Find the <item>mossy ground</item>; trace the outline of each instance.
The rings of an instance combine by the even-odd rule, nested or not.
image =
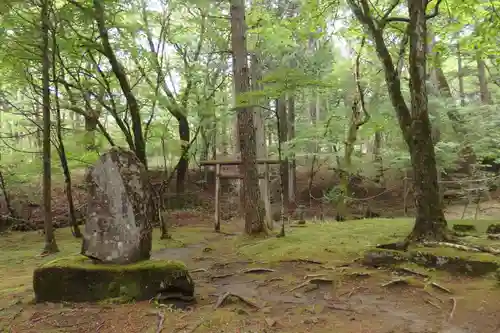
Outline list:
[[[402,328],[414,315],[424,319],[431,326],[441,324],[451,311],[450,296],[460,298],[452,324],[465,327],[467,321],[481,325],[477,332],[493,331],[500,320],[493,317],[499,310],[497,303],[500,293],[496,281],[489,278],[475,279],[422,268],[411,263],[402,263],[401,266],[429,275],[425,282],[436,281],[453,291],[452,296],[437,292],[429,304],[420,280],[408,287],[389,289],[380,286],[395,277],[387,270],[374,270],[357,266],[343,267],[339,264],[350,263],[376,244],[400,240],[412,229],[412,219],[375,219],[335,223],[307,223],[305,228],[287,228],[286,238],[251,238],[240,235],[232,236],[213,233],[211,226],[172,229],[173,240],[159,241],[159,234],[155,233],[153,249],[163,260],[182,255],[189,269],[199,269],[194,275],[199,303],[192,312],[179,312],[144,302],[133,304],[63,305],[30,305],[32,272],[37,267],[78,253],[80,241],[72,238],[69,230],[59,229],[56,236],[61,253],[43,258],[37,256],[42,246],[42,236],[37,233],[14,233],[1,237],[0,250],[4,255],[0,256],[0,310],[0,321],[16,332],[156,332],[159,320],[158,311],[162,311],[164,332],[183,332],[197,326],[195,333],[246,332],[261,332],[265,330],[291,333],[307,331],[321,333],[332,332],[408,332],[408,327]],[[260,311],[238,304],[226,305],[214,311],[213,306],[217,295],[228,289],[258,293],[253,296],[265,306]],[[320,291],[289,290],[317,274],[333,279],[332,285],[321,286]],[[276,271],[262,274],[245,274],[243,270],[250,267],[269,267]],[[484,232],[491,221],[470,221],[477,226],[479,236]],[[429,251],[440,251],[454,255],[477,255],[451,249],[433,249]],[[482,238],[470,237],[471,241],[495,246],[495,242]],[[223,230],[229,232],[240,231],[242,226],[223,225]],[[290,263],[294,259],[311,259],[322,263]],[[337,310],[347,304],[355,310]],[[328,307],[331,302],[337,304],[333,309]],[[328,295],[335,301],[326,301]]]

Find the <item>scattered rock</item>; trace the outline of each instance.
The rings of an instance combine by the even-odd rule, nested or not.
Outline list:
[[[486,231],[487,234],[500,234],[500,224],[493,224],[489,225]]]
[[[453,228],[454,231],[461,232],[476,232],[477,230],[475,226],[470,224],[454,224],[452,228]]]
[[[189,302],[194,302],[194,284],[185,265],[179,262],[159,260],[149,260],[126,265],[96,264],[84,256],[79,255],[55,260],[42,265],[34,271],[33,284],[36,302],[90,302],[114,299],[121,299],[125,301],[137,300],[135,301],[147,300],[157,297],[168,303],[176,301]]]
[[[87,220],[85,224],[82,254],[101,263],[128,264],[149,259],[152,246],[152,222],[156,220],[148,177],[146,170],[134,153],[114,146],[110,151],[102,155],[98,161],[87,171],[86,180],[88,194],[87,205]]]

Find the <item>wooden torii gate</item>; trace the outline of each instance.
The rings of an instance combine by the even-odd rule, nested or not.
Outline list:
[[[238,166],[241,164],[241,160],[207,160],[200,162],[200,165],[206,167],[215,167],[215,197],[214,228],[216,232],[220,232],[220,193],[221,195],[220,182],[220,178],[229,179],[242,179],[243,175],[239,172],[236,174],[221,174],[221,166]],[[266,221],[269,227],[272,227],[272,218],[270,196],[270,165],[280,164],[280,161],[275,159],[257,159],[257,165],[264,165],[264,172],[259,174],[259,179],[264,179],[264,190],[265,194],[263,200],[265,205]]]

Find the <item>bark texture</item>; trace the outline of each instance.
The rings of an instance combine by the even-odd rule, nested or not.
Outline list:
[[[425,12],[427,0],[408,0],[409,14],[410,18],[402,21],[409,22],[410,57],[409,62],[411,101],[411,109],[407,106],[402,93],[400,77],[384,40],[383,28],[390,16],[391,12],[385,13],[381,22],[376,22],[371,15],[370,3],[366,0],[348,0],[348,4],[356,17],[365,27],[374,42],[377,54],[384,68],[386,84],[391,102],[395,110],[402,133],[409,150],[413,170],[414,192],[417,215],[414,227],[407,239],[411,241],[420,241],[425,239],[442,240],[447,238],[447,225],[439,192],[435,152],[432,140],[431,124],[429,118],[426,85],[426,22],[428,18]]]
[[[42,3],[41,13],[42,41],[42,66],[43,114],[43,195],[44,219],[45,243],[43,253],[54,253],[59,251],[56,243],[52,221],[51,188],[51,115],[50,92],[50,59],[49,36],[50,16],[49,9],[50,7],[49,0],[44,0]]]
[[[252,108],[248,106],[237,106],[237,118],[239,143],[241,154],[241,170],[243,178],[243,189],[241,199],[244,211],[245,227],[246,234],[256,234],[267,231],[264,221],[264,209],[259,188],[258,172],[256,161],[256,136],[254,122],[254,114]],[[233,73],[236,97],[248,91],[250,86],[247,54],[245,16],[245,5],[244,0],[231,0],[230,6],[231,24],[231,41],[233,57]]]

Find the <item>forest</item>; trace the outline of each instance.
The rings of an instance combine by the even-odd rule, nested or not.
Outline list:
[[[0,330],[7,332],[160,332],[176,333],[347,332],[490,333],[500,328],[497,299],[500,295],[500,151],[500,0],[184,0],[1,0],[0,9]]]

